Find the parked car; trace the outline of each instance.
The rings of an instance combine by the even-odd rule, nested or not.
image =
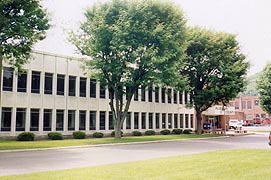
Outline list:
[[[230,130],[231,128],[236,129],[241,129],[242,127],[242,122],[236,119],[233,119],[229,120],[229,126]]]

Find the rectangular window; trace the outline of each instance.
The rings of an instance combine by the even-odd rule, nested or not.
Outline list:
[[[174,128],[178,128],[178,114],[174,114]]]
[[[52,94],[53,90],[53,74],[51,73],[45,73],[44,89],[44,94]]]
[[[109,130],[113,130],[114,128],[113,118],[113,114],[110,110],[109,115]]]
[[[16,113],[16,131],[25,131],[25,127],[26,113],[26,109],[24,108],[17,108]]]
[[[168,89],[168,103],[171,104],[172,102],[172,89]]]
[[[138,101],[138,87],[135,91],[134,96],[134,101]]]
[[[13,70],[12,68],[4,67],[3,72],[3,91],[12,91],[13,89]]]
[[[64,110],[57,110],[56,113],[56,131],[63,131],[64,127]]]
[[[258,106],[259,104],[259,100],[255,100],[254,103],[255,106]]]
[[[184,99],[185,102],[183,103],[187,104],[188,102],[188,94],[189,93],[185,92],[184,96],[185,94]]]
[[[96,98],[96,84],[97,84],[95,79],[90,79],[90,97],[95,98]]]
[[[31,109],[30,112],[30,131],[38,131],[39,129],[39,109]]]
[[[105,130],[105,116],[106,118],[105,113],[107,112],[103,111],[100,111],[100,130]]]
[[[87,78],[80,77],[80,97],[86,97],[86,86]]]
[[[194,122],[193,117],[194,117],[192,113],[190,116],[190,127],[193,128],[194,126]]]
[[[173,96],[174,102],[174,104],[177,104],[177,91],[175,89],[173,92],[174,96],[173,94],[174,98]]]
[[[127,113],[126,122],[126,129],[131,129],[131,113],[129,112]]]
[[[64,95],[65,91],[65,75],[62,75],[58,74],[57,77],[57,95]]]
[[[235,104],[235,109],[239,109],[239,102],[236,101]]]
[[[168,128],[171,129],[172,127],[172,114],[168,114]]]
[[[162,128],[165,129],[166,127],[166,114],[164,113],[162,113]]]
[[[34,71],[32,71],[32,75],[31,88],[31,93],[40,93],[40,72]]]
[[[141,113],[141,127],[142,129],[146,129],[146,113],[142,112],[144,113]]]
[[[160,129],[160,114],[159,113],[155,113],[155,117],[156,129]]]
[[[138,129],[139,127],[139,113],[138,112],[134,112],[134,129]]]
[[[162,88],[162,103],[165,103],[165,93],[166,89],[164,88]]]
[[[154,101],[152,100],[153,98],[152,93],[153,95],[153,89],[154,88],[150,87],[148,89],[148,101],[150,102]]]
[[[104,85],[100,84],[100,98],[104,98],[102,99],[106,98],[106,87]]]
[[[141,101],[143,101],[144,102],[146,98],[146,92],[145,87],[141,87]]]
[[[2,108],[2,114],[1,127],[1,131],[11,131],[11,127],[12,113],[12,108]]]
[[[242,109],[246,109],[246,101],[241,101]]]
[[[179,104],[183,104],[183,95],[181,91],[179,91]]]
[[[90,120],[90,124],[89,122],[90,126],[89,129],[92,130],[96,130],[96,111],[90,111],[90,117],[89,115]]]
[[[75,110],[68,110],[68,130],[75,130]]]
[[[52,123],[52,110],[50,109],[44,109],[43,120],[43,131],[51,131]]]
[[[183,116],[184,118],[183,114],[180,114],[180,128],[181,128],[185,127],[183,125]]]
[[[76,96],[76,77],[74,76],[69,76],[69,96]]]
[[[188,125],[189,121],[189,115],[187,114],[185,114],[185,128],[188,128],[189,127],[189,123]]]
[[[159,103],[159,87],[155,87],[155,102],[158,103]]]
[[[252,109],[252,102],[251,101],[247,101],[247,109]]]
[[[153,113],[149,113],[149,129],[153,129]]]
[[[27,73],[25,72],[21,72],[23,73],[19,73],[18,77],[17,86],[17,92],[27,92]]]
[[[80,110],[79,113],[79,130],[86,130],[86,111]]]

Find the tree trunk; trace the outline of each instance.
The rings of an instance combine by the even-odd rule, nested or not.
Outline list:
[[[2,117],[1,118],[2,114],[2,77],[3,73],[2,75],[3,65],[3,60],[1,56],[0,57],[0,120]]]
[[[197,126],[196,130],[197,134],[202,134],[202,128],[201,125],[202,127],[201,118],[201,112],[199,108],[196,108],[196,118]]]
[[[115,127],[114,126],[115,132],[115,139],[121,139],[121,125],[122,127],[120,119],[118,120],[116,120]]]

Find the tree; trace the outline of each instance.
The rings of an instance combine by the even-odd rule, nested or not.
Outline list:
[[[3,61],[7,62],[14,68],[18,70],[22,70],[22,65],[25,64],[30,57],[31,50],[34,43],[44,38],[45,38],[45,31],[49,28],[48,19],[46,12],[41,6],[39,0],[1,0],[0,3],[0,79],[2,79],[2,75]],[[0,90],[1,88],[1,84],[0,82]],[[1,95],[0,97],[0,103],[1,101]]]
[[[237,96],[239,92],[243,90],[245,86],[245,76],[248,68],[248,64],[245,60],[245,56],[241,53],[239,45],[234,35],[221,32],[214,32],[196,27],[190,29],[190,35],[188,39],[188,47],[186,51],[187,56],[184,61],[185,65],[185,69],[181,74],[187,76],[189,81],[191,98],[196,111],[197,133],[201,134],[201,113],[210,107],[215,104],[221,103],[224,105]]]
[[[89,70],[101,83],[109,89],[110,101],[109,105],[113,115],[115,134],[115,138],[121,138],[121,128],[128,112],[132,98],[138,88],[144,88],[155,84],[176,86],[177,83],[184,84],[183,80],[181,81],[176,81],[177,77],[177,73],[181,63],[181,58],[184,53],[184,49],[186,30],[185,26],[186,22],[182,11],[171,3],[154,0],[144,1],[113,0],[102,4],[96,4],[85,13],[87,21],[81,24],[81,33],[73,33],[71,40],[81,53],[91,58],[85,65],[85,69]],[[122,97],[126,94],[126,100]]]
[[[264,110],[270,114],[271,114],[271,63],[267,64],[262,73],[258,79],[257,82],[257,88],[259,95],[260,105]]]

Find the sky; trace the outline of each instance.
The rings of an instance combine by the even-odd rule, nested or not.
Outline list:
[[[217,31],[221,31],[235,34],[243,52],[246,56],[250,64],[249,76],[262,70],[268,61],[271,61],[271,1],[269,0],[171,0],[182,8],[186,16],[188,26],[198,26]],[[52,27],[47,33],[47,37],[35,45],[34,49],[63,55],[74,56],[79,56],[79,55],[75,48],[68,40],[68,32],[75,31],[79,28],[81,22],[85,20],[84,15],[86,8],[91,6],[96,1],[92,0],[42,0],[42,4],[47,10],[49,14]]]

